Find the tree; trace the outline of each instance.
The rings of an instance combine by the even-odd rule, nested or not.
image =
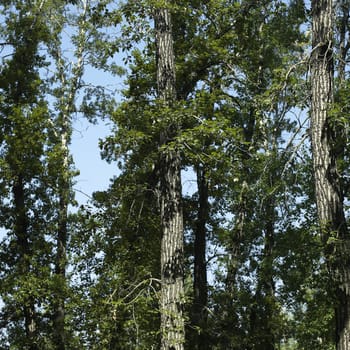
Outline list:
[[[73,346],[72,325],[66,322],[66,306],[70,284],[66,271],[68,261],[67,248],[70,238],[69,226],[70,216],[68,210],[69,205],[74,204],[72,186],[74,174],[69,148],[72,129],[72,114],[76,112],[76,98],[82,86],[81,81],[88,42],[84,34],[92,27],[87,27],[85,19],[90,3],[83,1],[80,15],[80,3],[74,6],[65,1],[57,1],[53,7],[51,3],[39,2],[25,5],[20,2],[10,1],[3,6],[2,13],[8,25],[2,32],[5,44],[9,47],[10,54],[3,57],[2,78],[1,88],[4,96],[8,96],[8,103],[1,106],[4,121],[1,126],[2,185],[2,223],[8,231],[2,247],[4,269],[3,276],[3,299],[5,303],[2,326],[6,327],[11,346],[42,346],[60,349]],[[68,44],[67,39],[63,44],[62,33],[67,26],[74,32],[75,27],[80,27],[72,41],[76,47],[74,54],[77,62],[71,65],[71,58],[64,57],[63,46]],[[25,337],[21,331],[21,319],[13,310],[17,298],[24,295],[31,301],[30,311],[24,310]],[[16,248],[13,237],[15,230],[18,237],[26,264],[17,275]],[[10,292],[11,288],[20,288],[19,297]],[[11,220],[16,220],[17,224],[11,227]],[[26,306],[29,302],[24,300],[19,302]],[[9,190],[12,182],[12,196]],[[35,292],[35,285],[41,292]],[[46,51],[45,57],[39,53]],[[67,8],[72,12],[68,15]]]
[[[340,154],[339,149],[344,149],[344,144],[339,144],[336,131],[337,120],[332,119],[330,111],[334,102],[334,54],[333,47],[334,23],[333,2],[328,0],[312,1],[312,36],[311,73],[311,133],[315,189],[315,194],[319,224],[325,248],[325,255],[334,287],[336,300],[335,304],[336,316],[336,345],[338,350],[344,350],[349,349],[350,344],[348,340],[350,330],[349,315],[349,263],[348,251],[349,243],[349,235],[343,207],[343,190],[338,169],[338,163]]]
[[[169,8],[170,4],[165,3],[166,7],[155,9],[155,26],[156,44],[157,88],[159,101],[164,109],[170,108],[170,119],[160,135],[160,166],[159,164],[161,223],[162,230],[161,251],[161,284],[160,301],[161,323],[161,350],[183,350],[184,338],[184,328],[183,305],[184,292],[183,281],[184,277],[183,246],[183,229],[181,177],[181,160],[179,150],[169,144],[178,134],[180,125],[176,119],[171,115],[176,99],[175,72],[171,13]]]
[[[349,304],[349,243],[345,206],[349,184],[348,107],[349,2],[312,1],[313,35],[311,61],[304,59],[303,49],[309,45],[304,27],[306,6],[303,0],[244,1],[228,0],[203,1],[63,1],[33,1],[29,4],[14,0],[6,0],[1,3],[0,134],[0,226],[4,236],[0,245],[0,326],[5,348],[24,349],[175,349],[256,350],[333,348],[332,335],[336,327],[338,349],[347,350]],[[74,172],[70,144],[75,114],[84,115],[94,122],[99,117],[110,119],[113,133],[100,143],[102,157],[116,164],[116,174],[106,191],[97,192],[73,215],[69,209],[74,203]],[[87,65],[110,74],[117,83],[116,75],[128,73],[121,101],[103,86],[91,86],[84,72]],[[308,91],[306,75],[307,63],[311,63],[311,129],[307,130]],[[192,177],[193,193],[182,194],[182,171]],[[115,64],[118,54],[123,59],[126,69]],[[308,137],[309,131],[312,135],[312,160]],[[320,236],[316,229],[316,210],[319,218]]]
[[[58,208],[56,236],[56,252],[54,278],[53,319],[53,340],[56,348],[64,350],[68,344],[65,326],[65,307],[68,283],[66,271],[68,261],[67,254],[67,246],[69,239],[69,217],[68,206],[73,203],[72,180],[74,173],[69,148],[71,142],[72,124],[72,115],[76,110],[76,99],[82,87],[81,81],[84,69],[84,55],[87,50],[86,19],[90,5],[89,1],[83,1],[74,9],[80,13],[72,15],[76,23],[69,23],[67,18],[62,15],[66,8],[65,2],[56,5],[56,9],[51,9],[52,22],[50,27],[51,39],[48,45],[48,51],[55,65],[56,70],[51,80],[55,87],[51,92],[55,99],[53,115],[57,114],[53,122],[55,129],[54,136],[55,140],[50,157],[50,172],[52,176],[58,203]],[[77,33],[74,41],[75,47],[74,53],[76,61],[72,64],[68,58],[64,57],[62,46],[62,35],[63,29],[66,25],[77,26]]]
[[[47,28],[41,17],[42,8],[37,4],[32,9],[23,4],[8,2],[2,10],[8,23],[4,33],[5,41],[10,48],[10,54],[1,68],[1,92],[5,98],[0,111],[2,120],[0,133],[2,174],[1,210],[2,224],[8,233],[8,239],[3,241],[1,252],[2,256],[1,293],[4,304],[1,316],[1,327],[7,327],[8,332],[4,340],[6,345],[9,336],[13,339],[11,343],[19,348],[38,349],[40,338],[46,340],[47,331],[40,327],[45,316],[38,310],[38,306],[47,304],[47,293],[49,272],[47,268],[50,260],[50,246],[44,239],[51,226],[45,222],[45,218],[51,218],[53,214],[49,204],[50,196],[45,187],[45,150],[49,139],[48,108],[43,99],[42,84],[38,70],[44,66],[44,59],[39,54],[39,46],[47,40]],[[21,323],[25,326],[22,331]]]

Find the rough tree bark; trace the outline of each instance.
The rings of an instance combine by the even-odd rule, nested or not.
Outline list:
[[[312,43],[311,66],[311,129],[315,190],[318,216],[321,232],[325,245],[325,253],[337,299],[335,307],[336,313],[336,344],[337,350],[350,350],[350,324],[349,320],[350,292],[350,286],[349,279],[350,275],[349,256],[348,252],[349,240],[343,205],[343,192],[337,166],[339,151],[339,144],[335,150],[335,141],[336,135],[334,126],[336,122],[329,112],[334,99],[333,36],[333,7],[332,0],[312,0],[312,14],[313,18],[312,29],[313,38]]]
[[[179,151],[169,145],[178,132],[179,126],[176,120],[172,120],[161,132],[160,137],[160,196],[162,233],[161,248],[161,292],[160,299],[161,321],[161,350],[183,350],[184,338],[183,299],[184,295],[183,278],[183,220],[181,199],[182,195],[181,184],[181,161]],[[176,99],[175,80],[175,72],[171,16],[169,8],[163,7],[155,11],[156,48],[158,97],[164,106],[171,106]]]

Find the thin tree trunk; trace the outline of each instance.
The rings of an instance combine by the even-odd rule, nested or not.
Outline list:
[[[332,0],[312,0],[313,25],[312,29],[313,35],[311,63],[311,127],[313,158],[315,189],[318,217],[322,236],[325,243],[325,251],[326,257],[338,299],[335,306],[336,312],[336,342],[337,350],[350,350],[350,326],[349,317],[350,295],[350,286],[349,279],[350,273],[348,247],[349,240],[343,206],[343,194],[340,179],[337,168],[337,154],[333,146],[335,142],[335,130],[330,119],[329,110],[333,102],[334,89],[333,56],[333,13]]]
[[[54,301],[54,317],[53,321],[54,329],[54,333],[53,337],[55,346],[57,350],[64,350],[66,346],[65,323],[66,276],[67,252],[66,254],[67,245],[68,229],[67,225],[68,221],[68,208],[70,188],[69,173],[69,163],[68,159],[69,155],[67,140],[68,131],[66,127],[68,125],[64,125],[61,137],[62,168],[61,181],[59,191],[59,207],[58,224],[56,245],[57,245],[55,273],[59,284],[57,294]],[[68,124],[68,120],[64,120],[64,124]]]
[[[235,223],[229,247],[229,253],[230,257],[228,263],[228,268],[226,282],[226,288],[229,294],[233,297],[235,293],[236,283],[236,278],[240,263],[240,257],[242,253],[241,249],[241,245],[245,239],[244,234],[244,225],[246,221],[247,211],[247,195],[249,188],[247,181],[243,180],[239,197],[235,212]],[[245,172],[247,174],[249,173],[249,169],[247,163],[250,159],[249,148],[253,140],[255,128],[255,111],[252,107],[246,119],[247,124],[243,128],[243,132],[245,143],[242,147],[242,150],[240,154]],[[261,84],[261,78],[259,73],[258,80],[258,84]],[[262,70],[259,66],[259,71],[263,71]]]
[[[347,39],[347,34],[349,33],[348,28],[349,30],[349,14],[350,4],[346,1],[340,1],[338,5],[339,19],[337,28],[339,37],[339,50],[338,65],[337,69],[339,80],[339,84],[342,85],[345,81],[346,63],[346,59],[348,52],[350,48],[350,43]]]
[[[160,299],[161,321],[161,350],[183,350],[185,334],[183,312],[183,299],[184,295],[183,278],[184,269],[183,262],[183,227],[181,177],[181,160],[179,151],[167,145],[176,136],[179,126],[175,119],[162,130],[160,137],[161,150],[160,159],[160,192],[162,236],[161,243],[161,292]],[[156,9],[155,18],[156,40],[158,96],[165,106],[171,106],[176,99],[175,86],[175,72],[171,16],[168,8]]]
[[[237,276],[242,263],[242,258],[246,253],[245,249],[247,249],[245,244],[247,232],[246,224],[249,223],[250,212],[249,205],[249,193],[250,191],[248,181],[250,180],[246,178],[242,181],[240,192],[234,209],[235,217],[234,227],[230,236],[228,248],[229,258],[227,268],[227,274],[225,283],[226,287],[226,310],[224,310],[224,319],[226,319],[226,327],[232,328],[234,333],[237,333],[239,322],[236,316],[235,307],[235,303],[238,298],[238,283]],[[240,154],[242,165],[244,170],[243,174],[249,174],[248,162],[250,158],[249,148],[252,144],[255,128],[255,111],[252,107],[246,117],[246,125],[242,126],[245,143],[242,147]],[[233,336],[228,332],[229,339]],[[228,343],[232,343],[230,339]]]
[[[20,262],[20,270],[21,276],[27,276],[30,272],[31,268],[30,257],[31,257],[30,246],[28,235],[28,223],[25,202],[25,198],[24,183],[22,174],[17,174],[15,178],[12,191],[13,191],[15,210],[16,216],[14,229],[19,246]],[[36,324],[35,305],[32,297],[29,294],[23,304],[24,321],[26,338],[26,342],[29,350],[37,350],[36,339],[36,334],[37,328]]]
[[[242,187],[238,201],[237,206],[237,211],[234,228],[232,232],[232,236],[230,240],[228,268],[226,280],[226,289],[230,296],[230,298],[234,298],[236,286],[236,279],[238,271],[240,265],[241,245],[244,240],[244,226],[246,219],[247,207],[247,202],[246,193],[248,189],[248,185],[246,181],[243,181]]]
[[[263,204],[265,209],[263,215],[265,221],[264,226],[264,245],[261,263],[260,263],[258,271],[258,277],[256,294],[257,306],[260,311],[254,317],[256,324],[251,326],[257,335],[256,345],[253,349],[260,350],[275,350],[274,321],[273,323],[274,309],[274,303],[275,297],[274,293],[275,289],[273,279],[273,259],[274,239],[275,211],[274,198],[272,197],[266,199],[265,203]]]
[[[57,251],[56,253],[55,274],[58,281],[60,281],[53,305],[54,310],[53,321],[54,332],[53,337],[56,349],[63,350],[66,348],[66,332],[65,328],[66,318],[65,310],[66,290],[67,283],[66,278],[67,259],[68,225],[68,207],[70,203],[71,185],[71,177],[69,144],[71,140],[71,116],[74,110],[75,100],[77,93],[80,88],[80,81],[82,77],[84,69],[84,54],[86,47],[86,15],[88,10],[89,2],[85,0],[81,2],[82,8],[82,13],[79,24],[79,44],[75,52],[76,62],[71,70],[72,74],[71,79],[67,75],[65,61],[62,55],[61,49],[59,41],[53,43],[51,50],[52,55],[56,61],[58,72],[58,79],[61,85],[60,110],[60,114],[58,118],[58,125],[60,134],[55,136],[60,139],[60,161],[61,165],[60,174],[58,174],[58,195],[59,199],[58,218],[56,246]]]
[[[194,289],[193,312],[193,326],[196,327],[195,332],[194,349],[203,350],[208,349],[209,344],[207,337],[207,314],[208,292],[207,275],[206,252],[207,229],[206,228],[209,213],[208,192],[208,184],[205,171],[204,166],[198,166],[197,173],[197,180],[199,199],[199,203],[197,225],[195,233],[194,248]],[[199,332],[197,329],[198,326]]]

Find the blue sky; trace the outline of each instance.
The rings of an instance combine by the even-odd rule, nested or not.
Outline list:
[[[89,123],[83,116],[74,122],[74,132],[72,138],[71,150],[76,168],[80,171],[80,175],[76,177],[76,183],[74,187],[76,191],[76,198],[80,204],[85,203],[94,191],[106,189],[108,187],[109,181],[113,176],[117,175],[117,167],[115,163],[110,164],[101,159],[99,147],[98,148],[99,139],[102,139],[110,133],[110,127],[106,122],[100,121],[97,125]]]
[[[98,119],[98,124],[91,124],[83,115],[79,114],[74,116],[72,141],[70,148],[74,161],[75,167],[81,173],[75,179],[76,183],[74,187],[76,191],[76,198],[79,204],[85,203],[94,191],[107,189],[111,178],[119,173],[116,163],[108,163],[100,157],[99,140],[104,138],[111,133],[112,122],[106,116],[105,120]],[[118,102],[122,99],[120,91],[125,87],[123,83],[125,77],[120,77],[114,76],[108,72],[96,69],[88,65],[85,65],[83,81],[91,86],[101,86],[115,92],[114,96]],[[115,57],[115,63],[123,65],[121,57]]]

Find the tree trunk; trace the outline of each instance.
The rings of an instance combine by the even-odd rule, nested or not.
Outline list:
[[[244,179],[237,206],[237,212],[235,220],[235,224],[230,241],[229,248],[229,260],[228,262],[226,282],[226,289],[229,294],[230,298],[234,298],[236,286],[236,279],[240,264],[240,256],[242,253],[241,249],[241,245],[244,240],[244,224],[245,224],[247,208],[246,209],[247,201],[246,194],[248,187],[247,183]]]
[[[59,107],[60,106],[58,119],[59,135],[55,135],[59,138],[60,152],[60,172],[58,175],[58,195],[59,199],[56,250],[55,276],[59,284],[57,287],[53,306],[54,310],[53,321],[54,330],[53,338],[56,349],[63,350],[66,348],[66,333],[65,326],[66,322],[65,307],[67,282],[66,277],[67,259],[68,225],[68,208],[70,203],[71,187],[71,170],[69,146],[71,141],[71,131],[72,133],[71,118],[72,114],[75,109],[75,101],[80,85],[80,81],[83,75],[84,69],[84,55],[86,48],[86,16],[89,6],[89,1],[85,0],[81,2],[82,9],[81,16],[78,23],[79,27],[79,43],[74,55],[77,59],[73,67],[71,79],[67,76],[66,67],[59,41],[54,41],[50,52],[56,61],[61,92]]]
[[[251,324],[252,330],[256,333],[257,337],[256,344],[254,349],[259,350],[275,350],[274,320],[275,306],[275,288],[273,278],[273,255],[274,245],[275,207],[273,195],[265,200],[264,207],[265,209],[263,213],[264,223],[264,246],[262,254],[262,259],[259,265],[258,272],[258,277],[256,295],[257,309],[253,318],[256,324]],[[274,181],[272,180],[271,186]]]
[[[15,220],[15,225],[14,229],[18,242],[20,259],[19,264],[20,272],[21,276],[26,276],[30,273],[31,267],[30,259],[31,259],[30,245],[28,235],[28,223],[25,202],[25,196],[24,183],[22,174],[16,174],[12,190],[14,199],[15,211],[16,215]],[[24,323],[25,327],[26,341],[29,350],[37,350],[36,339],[36,333],[37,329],[35,315],[35,305],[32,297],[29,294],[23,304]]]
[[[336,151],[334,147],[335,143],[334,120],[330,120],[329,110],[333,102],[334,89],[333,54],[333,15],[332,0],[312,0],[313,25],[312,30],[313,36],[311,62],[311,128],[316,204],[321,232],[325,245],[325,254],[338,299],[335,306],[336,312],[336,342],[337,350],[350,350],[350,324],[349,320],[350,290],[349,278],[350,274],[348,249],[349,241],[343,206],[343,193],[337,167],[337,157],[339,150],[339,144]]]
[[[341,1],[337,3],[337,8],[339,16],[337,26],[337,30],[339,38],[338,57],[338,64],[337,69],[339,80],[339,84],[340,86],[345,83],[346,74],[346,61],[349,49],[350,49],[350,43],[348,39],[349,27],[349,14],[350,4],[346,1]]]
[[[236,279],[240,263],[240,257],[242,253],[241,246],[245,238],[244,227],[247,220],[248,206],[247,200],[248,202],[247,194],[249,190],[247,179],[244,179],[241,186],[241,190],[239,196],[235,210],[235,223],[229,246],[229,258],[227,270],[226,287],[229,294],[233,297],[235,293],[236,283]],[[255,117],[255,110],[252,106],[249,112],[246,116],[246,126],[242,125],[244,140],[245,142],[242,146],[239,156],[240,156],[245,174],[249,173],[248,161],[250,160],[249,149],[252,143],[254,135],[256,122]],[[259,73],[257,80],[257,85],[261,84],[261,77]],[[259,67],[258,72],[263,70]]]
[[[208,294],[207,275],[206,252],[206,235],[207,233],[206,226],[208,219],[209,210],[208,199],[208,184],[205,171],[204,166],[198,166],[197,171],[197,180],[199,199],[199,203],[197,225],[195,233],[194,248],[194,290],[193,313],[193,326],[197,328],[195,330],[194,349],[203,350],[208,349],[207,329],[207,308]]]
[[[176,120],[172,120],[170,124],[162,130],[160,137],[161,152],[160,157],[160,194],[162,235],[161,246],[161,292],[160,299],[161,321],[161,350],[183,350],[184,336],[183,301],[184,294],[183,279],[184,268],[183,263],[183,228],[181,174],[181,160],[179,151],[172,147],[168,147],[168,143],[176,136],[179,126]],[[169,8],[156,9],[155,18],[156,40],[158,97],[165,106],[171,106],[176,99],[175,86],[175,72],[171,18]]]
[[[68,123],[68,118],[65,119],[61,137],[62,167],[61,181],[59,191],[59,203],[58,224],[56,245],[57,245],[55,273],[58,284],[57,289],[57,294],[54,301],[54,320],[53,318],[54,331],[53,338],[56,349],[63,350],[65,349],[66,340],[65,331],[65,315],[66,283],[66,273],[67,255],[66,251],[67,247],[68,227],[68,209],[70,188],[69,173],[69,153],[67,141],[68,135],[68,128],[66,124]]]

